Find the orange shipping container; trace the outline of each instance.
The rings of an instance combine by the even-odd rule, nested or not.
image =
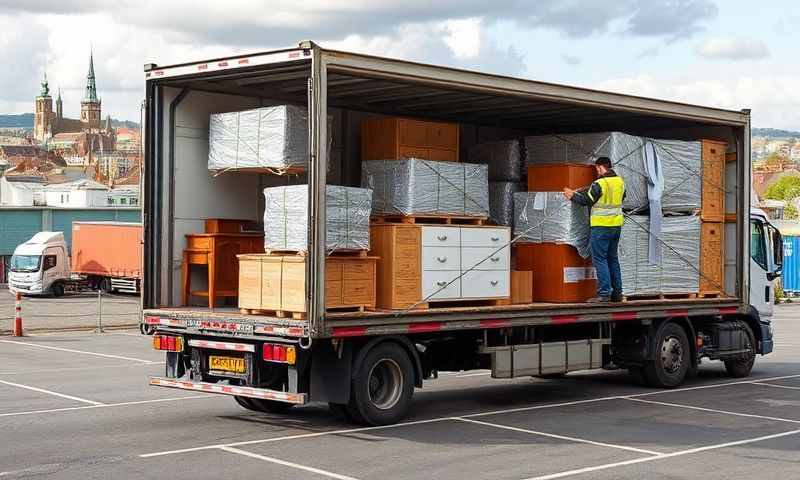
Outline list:
[[[107,276],[135,278],[141,278],[142,264],[142,225],[138,223],[108,222],[74,222],[72,229],[71,268],[73,273]]]

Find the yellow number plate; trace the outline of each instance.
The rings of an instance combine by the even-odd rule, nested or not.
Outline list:
[[[246,373],[245,358],[240,358],[220,356],[212,356],[209,357],[209,370],[221,371],[235,373]]]

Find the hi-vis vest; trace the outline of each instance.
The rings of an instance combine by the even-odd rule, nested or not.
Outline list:
[[[612,176],[610,177],[601,177],[595,181],[601,188],[602,192],[600,197],[591,209],[590,225],[594,227],[609,227],[622,226],[624,221],[622,209],[622,205],[625,188],[624,182],[620,176]],[[590,188],[588,194],[593,202],[591,189]]]

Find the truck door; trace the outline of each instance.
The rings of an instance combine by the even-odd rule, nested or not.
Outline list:
[[[42,260],[42,287],[43,291],[48,290],[54,281],[62,277],[61,267],[59,264],[59,248],[47,248],[44,252]]]
[[[752,306],[757,309],[762,319],[772,317],[773,309],[775,299],[774,282],[780,276],[783,255],[781,235],[773,226],[757,218],[752,218],[750,224],[751,228],[750,251],[750,298]]]

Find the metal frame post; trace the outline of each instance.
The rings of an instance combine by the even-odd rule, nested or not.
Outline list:
[[[743,129],[741,155],[736,154],[739,161],[737,170],[739,180],[743,182],[739,189],[738,204],[741,220],[737,226],[739,240],[738,244],[737,261],[744,263],[739,270],[742,274],[740,296],[744,308],[750,305],[750,219],[749,214],[750,210],[751,178],[751,119],[749,109],[741,112],[746,115],[746,123]]]
[[[324,332],[325,298],[326,221],[326,183],[328,156],[327,141],[327,76],[326,67],[321,50],[313,42],[307,45],[311,50],[311,76],[308,111],[310,122],[310,159],[308,171],[309,200],[309,254],[307,258],[307,307],[310,335],[314,336]]]

